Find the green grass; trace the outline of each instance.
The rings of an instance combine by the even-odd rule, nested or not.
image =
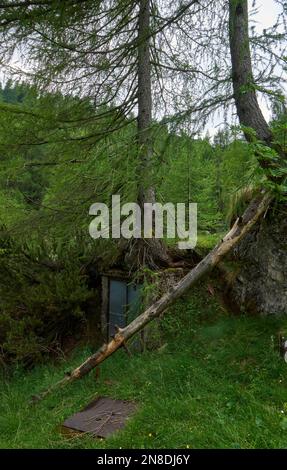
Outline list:
[[[204,255],[206,254],[215,247],[218,242],[226,235],[227,231],[225,232],[220,232],[212,234],[205,233],[201,232],[198,233],[196,249]]]
[[[239,317],[231,317],[207,291],[203,283],[192,295],[177,302],[162,322],[161,333],[164,346],[160,350],[134,355],[131,359],[121,350],[103,364],[98,380],[93,372],[87,377],[52,395],[39,404],[31,406],[27,403],[31,396],[62,377],[63,372],[69,370],[83,360],[90,351],[79,350],[66,362],[56,365],[45,365],[25,373],[19,368],[10,379],[2,380],[0,387],[0,448],[264,448],[287,448],[287,366],[279,356],[274,345],[278,331],[286,326],[282,320]],[[90,400],[99,395],[135,400],[138,404],[138,411],[129,421],[124,430],[105,440],[94,439],[85,435],[69,438],[61,433],[60,426],[63,420],[86,405]]]

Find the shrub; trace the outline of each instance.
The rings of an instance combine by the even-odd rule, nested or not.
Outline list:
[[[87,277],[82,268],[83,262],[77,248],[77,243],[67,248],[51,247],[44,243],[31,245],[21,244],[6,235],[1,241],[0,260],[0,359],[6,364],[20,361],[26,365],[30,365],[43,359],[45,355],[59,351],[64,339],[80,331],[85,323],[85,302],[92,296],[92,292],[87,285]]]

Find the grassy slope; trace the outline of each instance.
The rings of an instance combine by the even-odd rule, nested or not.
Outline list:
[[[27,401],[31,395],[61,377],[64,371],[76,365],[87,355],[88,351],[77,351],[73,358],[57,366],[46,365],[24,374],[21,370],[16,371],[11,381],[0,381],[0,448],[7,448],[230,448],[287,448],[287,367],[274,348],[277,331],[283,327],[282,320],[230,317],[207,291],[203,283],[187,298],[181,300],[172,308],[162,324],[163,339],[166,346],[157,351],[136,355],[131,359],[123,352],[119,352],[102,365],[100,376],[97,380],[94,373],[52,396],[36,406],[29,407]],[[97,395],[136,400],[139,405],[138,411],[123,431],[106,440],[98,440],[84,436],[68,438],[60,433],[60,424],[64,419],[84,406]]]

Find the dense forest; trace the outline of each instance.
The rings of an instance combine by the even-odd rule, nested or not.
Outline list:
[[[150,416],[165,416],[174,392],[172,385],[159,384],[153,366],[158,364],[163,376],[189,363],[190,337],[195,348],[194,369],[196,376],[213,353],[217,369],[224,375],[225,362],[239,364],[224,383],[215,385],[218,395],[227,390],[233,374],[254,385],[254,395],[274,376],[269,393],[286,414],[283,390],[277,391],[278,379],[282,385],[285,349],[287,290],[286,197],[287,193],[286,2],[274,0],[275,22],[269,27],[255,23],[258,13],[266,13],[266,6],[244,0],[196,1],[58,0],[7,0],[0,3],[1,64],[0,109],[0,363],[2,379],[4,430],[0,447],[45,446],[45,438],[39,434],[39,442],[28,434],[12,444],[14,432],[12,404],[19,393],[25,404],[18,413],[27,413],[28,399],[63,393],[57,389],[85,375],[118,350],[112,361],[123,370],[127,367],[138,384],[137,362],[150,382],[166,396],[167,408],[160,411],[155,407]],[[105,237],[94,239],[90,236],[91,204],[104,203],[111,209],[112,195],[120,195],[122,203],[138,202],[142,219],[145,203],[197,204],[197,246],[191,250],[178,250],[177,237],[157,239],[153,230],[150,239]],[[248,391],[242,400],[242,423],[248,407],[256,414],[255,425],[261,430],[266,417],[268,430],[258,441],[250,438],[254,431],[239,426],[238,437],[232,426],[219,438],[225,418],[219,417],[214,434],[202,441],[199,433],[195,438],[195,447],[285,447],[275,428],[279,426],[286,434],[286,421],[264,416],[265,396],[259,397],[258,410]],[[115,328],[114,334],[103,333],[104,281],[116,269],[129,285],[141,285],[141,294],[136,316]],[[166,437],[159,422],[155,435],[146,428],[147,436],[160,435],[158,447],[181,447],[187,430],[174,423],[174,442]],[[138,434],[144,418],[140,417],[123,442],[125,447],[150,446]],[[114,397],[141,399],[135,385],[125,377]],[[74,406],[70,403],[63,417],[77,405],[94,385],[86,377],[82,393],[73,388]],[[106,394],[108,380],[118,378],[106,362],[102,379],[97,376],[96,386]],[[83,447],[122,446],[121,438],[96,444],[88,436]],[[247,358],[249,336],[264,336],[264,346],[258,342]],[[252,361],[258,362],[264,354],[264,374],[256,365],[256,386],[253,381]],[[193,385],[178,376],[183,395],[190,395]],[[202,376],[209,390],[214,379],[208,365]],[[141,338],[141,354],[132,342],[130,352],[128,339]],[[143,404],[148,407],[149,393],[142,391]],[[111,316],[111,278],[107,308]],[[234,399],[229,397],[228,413],[232,414]],[[32,379],[20,392],[19,382]],[[67,446],[64,439],[50,447]],[[229,394],[241,394],[236,384]],[[211,400],[211,416],[218,404]],[[229,333],[236,346],[230,346]]]

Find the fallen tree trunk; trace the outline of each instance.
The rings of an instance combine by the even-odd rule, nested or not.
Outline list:
[[[234,247],[252,228],[256,223],[266,212],[272,199],[269,195],[261,195],[254,199],[249,205],[242,218],[237,220],[231,230],[224,238],[204,259],[181,280],[159,299],[128,325],[124,328],[119,328],[114,337],[110,340],[108,344],[104,344],[97,352],[89,357],[85,362],[68,374],[61,380],[39,394],[33,397],[33,401],[37,401],[42,399],[53,391],[83,377],[121,347],[125,347],[126,341],[146,326],[150,322],[161,314],[177,299],[206,274],[212,270]]]

